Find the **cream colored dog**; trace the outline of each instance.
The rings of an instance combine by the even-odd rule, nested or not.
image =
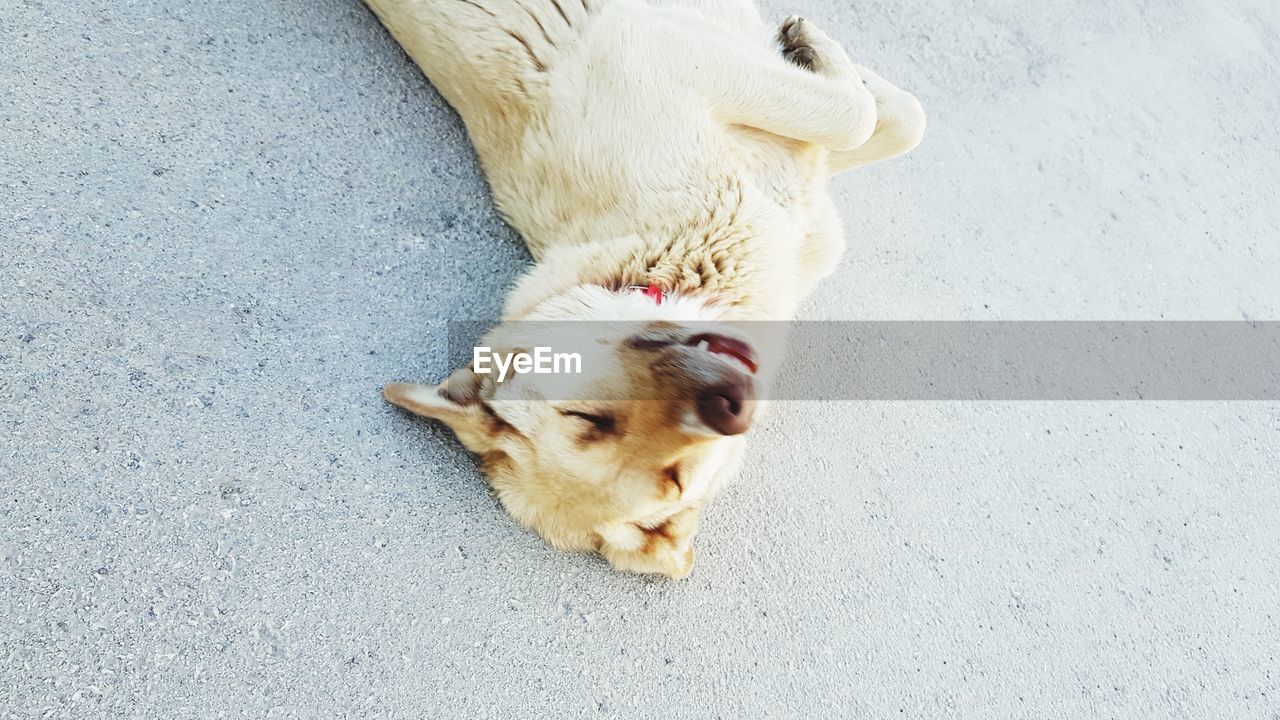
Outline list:
[[[692,540],[702,506],[735,471],[761,386],[780,358],[759,338],[733,321],[791,319],[799,302],[834,268],[843,249],[841,229],[824,183],[834,173],[907,152],[919,143],[926,121],[917,100],[849,59],[841,47],[807,20],[791,17],[770,33],[750,0],[366,0],[381,20],[464,120],[503,216],[523,235],[537,263],[508,299],[504,320],[485,340],[493,348],[511,352],[540,344],[534,321],[610,321],[591,324],[594,371],[551,393],[546,376],[523,374],[503,381],[464,367],[439,386],[393,383],[383,393],[399,407],[448,423],[466,447],[477,453],[498,497],[512,515],[557,548],[599,551],[618,568],[683,578],[693,567]]]

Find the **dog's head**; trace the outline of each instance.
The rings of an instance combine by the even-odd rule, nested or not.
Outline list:
[[[660,515],[674,505],[697,506],[734,470],[742,439],[755,417],[759,387],[757,349],[747,335],[728,325],[678,320],[679,312],[650,313],[641,298],[624,300],[635,305],[637,316],[625,321],[556,323],[526,322],[500,324],[482,342],[484,354],[437,386],[395,383],[384,388],[388,400],[404,409],[445,422],[467,448],[483,457],[483,466],[500,498],[516,518],[536,529],[553,544],[574,549],[599,546],[590,529],[613,522]],[[553,372],[510,372],[500,380],[502,358],[537,357],[537,349],[549,347],[542,360]],[[559,354],[578,355],[577,373],[567,359],[547,360]]]

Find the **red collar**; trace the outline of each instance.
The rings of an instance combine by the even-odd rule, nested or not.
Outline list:
[[[650,283],[649,285],[645,286],[634,285],[629,287],[630,290],[639,292],[647,297],[651,298],[657,305],[661,305],[666,297],[666,293],[662,290],[660,286],[654,283]]]

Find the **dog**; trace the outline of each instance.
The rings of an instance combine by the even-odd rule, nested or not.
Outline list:
[[[909,152],[921,141],[926,119],[917,99],[860,65],[811,21],[792,16],[770,31],[751,0],[366,0],[367,4],[463,120],[502,216],[523,236],[536,263],[509,295],[501,323],[486,336],[487,347],[511,353],[538,345],[538,322],[588,322],[595,372],[552,396],[543,376],[527,373],[500,381],[471,364],[436,385],[392,383],[382,389],[386,400],[410,412],[441,421],[475,454],[505,510],[557,549],[598,552],[618,569],[683,578],[694,568],[693,538],[703,506],[738,469],[746,432],[760,415],[759,388],[779,360],[749,329],[792,319],[799,302],[835,268],[844,246],[840,223],[824,184],[835,173]]]

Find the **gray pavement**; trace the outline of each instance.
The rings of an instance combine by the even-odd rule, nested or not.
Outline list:
[[[244,2],[0,1],[0,718],[529,717],[1276,717],[1280,712],[1280,407],[1273,403],[781,403],[758,430],[743,475],[706,513],[695,574],[679,584],[619,574],[596,558],[555,553],[501,513],[469,458],[443,429],[390,411],[376,393],[387,379],[443,377],[447,319],[493,316],[528,255],[495,214],[458,121],[363,7],[352,0]],[[807,0],[764,8],[775,19],[796,11],[819,22],[864,62],[920,96],[931,117],[927,141],[910,157],[835,180],[851,247],[841,270],[804,309],[812,319],[1280,319],[1280,12],[1273,1],[1069,3]]]

